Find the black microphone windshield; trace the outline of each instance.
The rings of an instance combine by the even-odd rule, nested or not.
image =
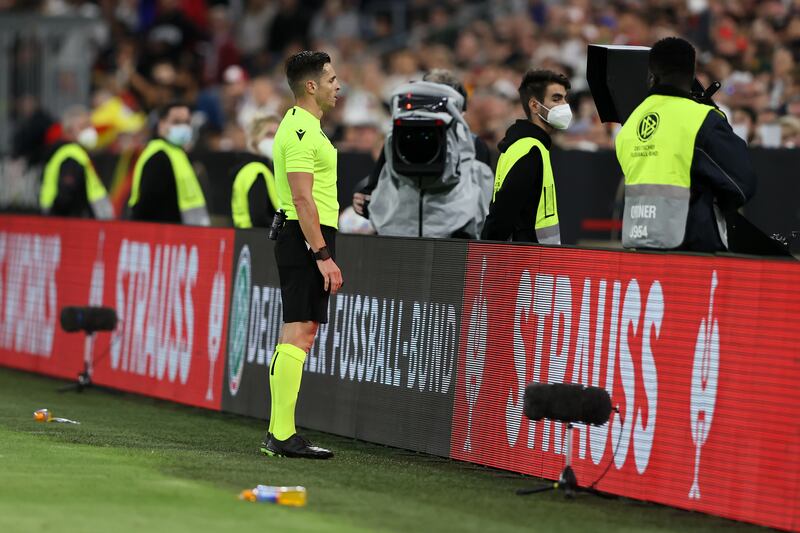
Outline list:
[[[116,312],[113,308],[105,307],[63,307],[60,316],[61,327],[67,332],[85,331],[91,333],[97,331],[111,331],[115,329],[117,324],[117,317]]]
[[[81,325],[83,321],[82,314],[83,308],[79,307],[65,307],[61,309],[60,320],[62,329],[67,332],[73,332],[81,330]]]
[[[524,398],[524,413],[527,418],[534,420],[540,420],[548,416],[551,411],[551,388],[549,385],[534,382],[527,385],[525,389]]]
[[[527,417],[533,420],[540,420],[544,418],[563,422],[601,425],[608,421],[611,411],[611,404],[610,397],[605,389],[598,387],[588,387],[578,384],[551,384],[531,383],[526,386],[524,397],[524,412]]]
[[[608,421],[612,410],[612,406],[610,396],[605,389],[598,387],[586,387],[584,392],[582,406],[582,417],[584,424],[601,425]]]

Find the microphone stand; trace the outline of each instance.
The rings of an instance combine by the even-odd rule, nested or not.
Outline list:
[[[85,388],[90,388],[94,386],[92,379],[92,360],[85,358],[84,363],[83,371],[78,374],[76,382],[59,388],[56,391],[60,393],[74,391],[79,393],[83,392]],[[104,352],[97,358],[96,362],[100,362],[104,357],[108,355],[113,344],[113,339]],[[93,330],[86,330],[87,338],[94,340],[94,336],[97,332]],[[91,359],[94,359],[94,350],[92,350]]]
[[[615,496],[603,493],[593,488],[579,486],[576,476],[572,467],[573,435],[574,427],[572,423],[567,423],[566,442],[566,452],[565,465],[560,475],[558,480],[548,485],[517,490],[516,494],[520,496],[540,493],[557,490],[563,491],[565,498],[570,499],[574,498],[576,493],[580,492],[592,494],[604,498],[613,499]]]

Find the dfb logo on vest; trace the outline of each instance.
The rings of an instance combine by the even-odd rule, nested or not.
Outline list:
[[[243,373],[248,321],[248,315],[250,308],[251,280],[251,263],[249,247],[245,244],[241,250],[238,260],[232,294],[228,356],[228,385],[231,396],[236,396],[240,385]]]
[[[658,113],[649,113],[642,118],[637,126],[637,135],[640,141],[644,142],[650,139],[656,131],[660,122],[660,118]]]

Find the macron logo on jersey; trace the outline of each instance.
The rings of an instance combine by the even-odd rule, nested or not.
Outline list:
[[[302,141],[302,139],[306,132],[305,131],[305,130],[300,129],[295,131],[297,135],[299,140]]]

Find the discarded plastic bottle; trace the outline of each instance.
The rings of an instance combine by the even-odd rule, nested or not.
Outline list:
[[[242,491],[239,497],[240,499],[252,502],[263,502],[276,503],[280,505],[293,506],[298,507],[307,505],[307,495],[305,487],[300,486],[286,487],[259,485],[255,488]]]
[[[80,422],[64,418],[54,417],[52,413],[47,409],[40,409],[34,412],[34,420],[38,422],[54,422],[59,423],[80,424]]]
[[[48,409],[39,409],[34,412],[34,420],[38,422],[48,422],[52,420],[52,415]]]

